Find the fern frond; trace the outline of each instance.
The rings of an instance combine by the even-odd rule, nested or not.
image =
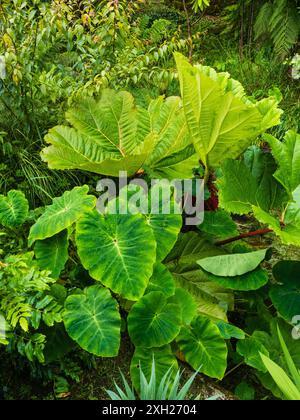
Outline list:
[[[260,9],[254,25],[255,38],[256,40],[265,34],[268,30],[268,26],[273,13],[273,7],[271,3],[272,2],[266,2]]]

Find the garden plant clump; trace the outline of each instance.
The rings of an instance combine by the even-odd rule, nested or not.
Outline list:
[[[192,400],[197,399],[300,400],[300,245],[299,12],[296,0],[242,1],[194,0],[173,1],[9,0],[0,3],[0,397],[4,399]]]

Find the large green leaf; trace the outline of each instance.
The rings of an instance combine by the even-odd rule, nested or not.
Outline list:
[[[257,250],[257,251],[216,256],[214,256],[198,260],[197,262],[203,269],[212,274],[216,276],[231,277],[240,276],[256,269],[265,258],[268,250],[267,249]]]
[[[135,106],[133,96],[127,92],[121,92],[117,93],[111,90],[104,90],[100,100],[87,99],[83,101],[75,108],[68,111],[66,117],[73,127],[58,126],[51,129],[45,139],[51,145],[43,150],[42,155],[43,160],[47,161],[50,168],[57,169],[81,169],[97,173],[114,176],[118,176],[120,170],[125,170],[132,176],[142,165],[151,149],[153,142],[150,137],[146,139],[150,132],[150,119],[147,111]]]
[[[151,292],[144,296],[136,303],[132,307],[128,317],[128,328],[129,334],[133,342],[136,346],[147,347],[160,347],[173,341],[178,334],[180,330],[182,319],[181,308],[179,305],[169,302],[166,297],[162,292]]]
[[[191,138],[199,157],[205,166],[217,167],[226,158],[237,158],[251,143],[257,136],[273,126],[279,124],[281,112],[277,108],[277,102],[272,99],[266,99],[254,103],[247,99],[241,85],[229,77],[229,73],[217,73],[212,68],[199,65],[192,66],[185,57],[178,53],[175,54],[183,101],[183,106]]]
[[[293,317],[300,314],[300,285],[299,281],[300,277],[300,261],[280,261],[273,267],[273,274],[278,284],[272,286],[270,290],[270,295],[272,302],[283,318],[290,322],[292,321]]]
[[[82,294],[75,294],[70,296],[66,299],[63,319],[68,334],[74,340],[85,350],[97,356],[108,357],[112,357],[118,354],[120,342],[120,332],[121,320],[116,300],[112,298],[110,291],[98,285],[86,288]]]
[[[14,228],[24,223],[28,215],[29,206],[27,200],[25,196],[21,191],[16,190],[12,190],[8,192],[7,197],[0,195],[0,224],[4,225],[5,227]]]
[[[218,321],[216,324],[218,327],[220,331],[222,337],[227,340],[234,338],[241,340],[245,338],[245,334],[244,331],[237,327],[233,325],[223,321]]]
[[[250,159],[248,150],[248,157],[243,161],[237,161],[230,159],[226,160],[221,166],[222,172],[222,176],[218,182],[220,206],[229,212],[240,214],[246,214],[251,212],[253,205],[258,207],[266,211],[276,208],[280,208],[283,203],[287,201],[284,191],[280,184],[274,179],[273,174],[275,170],[273,163],[266,158],[261,158],[258,164],[257,162],[258,158],[252,155]],[[255,163],[252,162],[255,158]]]
[[[194,317],[196,316],[197,312],[198,306],[195,299],[194,298],[188,291],[183,288],[179,287],[176,287],[174,295],[170,298],[170,302],[172,302],[176,304],[181,307],[182,317],[182,322],[187,325],[189,325]]]
[[[162,261],[168,254],[175,244],[182,225],[182,216],[178,214],[148,214],[146,218],[148,225],[152,228],[157,245],[157,260]]]
[[[203,272],[206,278],[212,282],[216,283],[222,287],[229,289],[241,291],[246,291],[257,290],[267,284],[269,280],[269,276],[267,271],[259,267],[253,271],[247,273],[243,275],[231,277],[225,276],[227,277],[217,276],[213,275],[209,273]]]
[[[238,232],[237,227],[235,223],[232,219],[229,213],[220,209],[216,211],[205,211],[204,220],[202,224],[198,226],[199,230],[215,237],[221,239],[237,236]]]
[[[81,187],[76,187],[70,191],[66,191],[61,197],[53,199],[53,204],[45,208],[45,212],[43,214],[31,228],[28,240],[30,246],[35,240],[42,240],[51,237],[69,227],[81,217],[83,213],[95,207],[96,201],[95,196],[87,195],[89,187],[85,185]]]
[[[293,193],[300,184],[300,134],[299,134],[292,130],[291,130],[286,133],[285,137],[284,142],[279,141],[274,137],[270,135],[265,135],[264,138],[271,146],[273,155],[278,165],[278,168],[274,175],[277,180],[281,183],[291,197]]]
[[[148,111],[150,116],[151,128],[152,132],[155,133],[155,144],[153,152],[148,155],[144,165],[146,172],[150,174],[152,178],[165,178],[169,179],[180,178],[192,178],[193,174],[193,168],[198,167],[198,159],[194,148],[191,143],[186,121],[180,97],[169,97],[165,101],[161,95],[160,97],[152,101],[149,106]]]
[[[206,318],[199,316],[192,322],[191,327],[183,327],[176,341],[186,360],[195,370],[199,369],[199,371],[213,378],[222,379],[224,375],[227,365],[227,348],[226,343],[222,337],[218,327],[213,322]]]
[[[272,377],[282,392],[285,396],[287,400],[300,400],[300,392],[299,390],[286,373],[280,366],[275,363],[270,359],[262,354],[261,355],[262,361]]]
[[[198,313],[208,316],[214,319],[220,319],[226,321],[227,319],[226,315],[227,309],[233,309],[233,296],[231,292],[225,289],[209,279],[206,273],[201,269],[197,263],[198,259],[204,257],[223,254],[226,252],[220,248],[213,245],[200,235],[195,232],[190,232],[185,234],[180,235],[174,248],[166,259],[167,266],[172,273],[178,287],[182,287],[190,293],[196,301],[198,308]]]
[[[265,335],[267,338],[267,333],[259,331],[255,331],[252,336],[245,339],[240,340],[237,345],[237,351],[240,355],[244,357],[245,363],[250,366],[263,372],[268,371],[264,365],[260,356],[260,353],[269,356],[269,352],[264,345],[261,338]]]
[[[299,340],[295,340],[291,333],[292,326],[279,318],[275,318],[271,321],[269,333],[256,331],[253,335],[256,341],[260,343],[260,347],[264,346],[264,351],[260,351],[267,356],[281,367],[283,368],[285,372],[289,372],[288,366],[283,353],[278,334],[278,326],[279,326],[285,343],[298,371],[300,368],[300,344]],[[263,368],[256,372],[256,374],[264,386],[268,389],[278,398],[282,398],[282,394],[278,387],[268,372],[265,374],[265,365]],[[258,348],[253,347],[254,351],[251,356],[252,361],[256,360]],[[259,366],[261,369],[260,361]],[[243,340],[244,343],[247,340]]]
[[[276,162],[271,154],[262,150],[258,147],[253,145],[247,149],[244,155],[244,162],[250,172],[256,183],[256,200],[263,209],[267,210],[281,208],[283,204],[287,202],[288,198],[286,191],[278,181],[274,178],[274,174],[277,168]]]
[[[157,291],[162,292],[168,297],[174,295],[175,291],[175,283],[173,277],[169,271],[164,265],[160,263],[156,263],[153,269],[153,273],[149,281],[149,283],[145,293],[148,293],[153,291]]]
[[[80,258],[83,265],[89,272],[92,278],[100,281],[114,292],[129,300],[138,300],[144,293],[153,271],[153,267],[156,257],[156,243],[152,230],[147,224],[142,215],[128,215],[112,214],[102,215],[95,210],[84,214],[82,218],[78,221],[76,229],[76,242]]]
[[[155,183],[146,195],[143,188],[134,185],[127,186],[121,189],[117,198],[109,201],[107,207],[108,212],[113,213],[129,213],[133,214],[142,213],[147,223],[152,229],[157,245],[156,251],[157,253],[157,261],[162,261],[167,255],[173,247],[176,241],[182,225],[182,217],[179,207],[172,194],[171,188],[169,188],[169,183],[163,183]],[[140,209],[139,206],[144,207],[140,205],[141,193],[143,198],[143,204],[148,207]]]
[[[156,384],[159,384],[163,377],[170,368],[174,369],[174,375],[178,367],[177,360],[175,356],[172,352],[170,345],[166,345],[158,348],[150,348],[137,347],[135,350],[132,360],[131,359],[130,371],[132,382],[135,388],[139,393],[140,389],[140,368],[141,368],[147,380],[149,381],[151,376],[151,371],[153,362],[153,358],[155,362]]]
[[[111,90],[104,90],[100,100],[86,99],[75,108],[68,111],[66,117],[72,127],[64,126],[56,126],[50,130],[44,139],[51,145],[42,151],[42,157],[52,169],[80,169],[111,176],[118,176],[120,171],[126,171],[130,177],[143,166],[147,173],[153,177],[173,179],[178,178],[191,178],[193,174],[193,168],[198,166],[198,159],[190,140],[184,115],[179,97],[171,97],[164,100],[162,96],[151,102],[148,110],[135,106],[133,96],[128,92],[115,92]]]
[[[66,230],[57,234],[50,238],[45,239],[41,241],[36,241],[34,248],[34,250],[38,265],[42,269],[51,271],[52,278],[58,278],[68,259],[68,233]]]
[[[253,213],[256,219],[260,222],[269,226],[285,245],[293,245],[300,246],[300,217],[299,206],[298,201],[297,205],[298,209],[295,209],[296,205],[292,204],[288,206],[286,211],[284,214],[284,219],[283,224],[280,220],[279,217],[275,217],[271,214],[264,211],[258,207],[252,206]]]

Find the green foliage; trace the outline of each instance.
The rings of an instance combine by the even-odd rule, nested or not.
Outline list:
[[[87,213],[81,218],[77,224],[76,231],[76,241],[80,258],[85,268],[89,270],[90,275],[95,279],[100,281],[112,290],[127,299],[134,300],[138,300],[143,294],[148,284],[149,279],[152,275],[153,267],[156,257],[156,242],[151,228],[146,222],[143,216],[139,215],[127,215],[113,214],[103,215],[94,210],[93,212]]]
[[[66,191],[61,197],[53,199],[53,204],[47,206],[43,214],[31,228],[28,240],[29,246],[33,244],[37,240],[42,240],[50,237],[68,228],[77,221],[84,211],[87,211],[95,207],[96,201],[95,197],[87,194],[89,189],[86,185],[82,187],[76,187],[70,191]]]
[[[68,111],[66,117],[73,127],[58,126],[51,129],[45,139],[51,145],[43,150],[42,157],[52,169],[81,169],[92,172],[113,176],[118,176],[120,171],[127,171],[130,177],[143,167],[153,176],[172,178],[173,174],[178,172],[187,177],[192,177],[192,169],[197,166],[197,159],[189,140],[187,128],[181,106],[181,100],[177,97],[170,97],[165,100],[161,97],[156,100],[151,101],[148,110],[135,105],[133,96],[128,92],[122,92],[116,93],[110,90],[104,90],[99,101],[90,99],[82,102],[75,108]]]
[[[251,337],[238,342],[237,351],[243,356],[246,363],[257,369],[256,374],[264,386],[268,389],[278,398],[282,398],[283,396],[279,383],[277,383],[277,373],[281,369],[286,372],[290,372],[291,367],[294,372],[295,370],[291,363],[291,358],[294,364],[299,371],[299,342],[292,337],[290,325],[279,319],[271,318],[268,327],[268,331],[254,331]],[[273,366],[276,379],[270,374],[273,370]],[[269,358],[274,363],[268,363]],[[281,376],[282,382],[285,376]],[[289,357],[285,357],[289,352]],[[280,336],[278,333],[280,328]],[[275,363],[279,368],[275,367]]]
[[[295,96],[294,81],[286,76],[286,68],[269,61],[265,50],[246,53],[242,41],[238,53],[222,60],[224,36],[216,38],[220,29],[214,16],[190,16],[186,33],[186,15],[177,10],[176,22],[168,15],[144,13],[132,2],[43,1],[27,2],[17,0],[1,5],[0,40],[0,156],[0,188],[7,192],[10,186],[22,189],[31,202],[46,203],[55,196],[51,205],[29,212],[26,197],[16,189],[0,197],[0,222],[4,229],[0,234],[0,312],[4,319],[0,327],[0,341],[11,354],[16,350],[28,359],[35,370],[38,361],[54,372],[56,398],[63,397],[70,387],[60,373],[78,381],[78,370],[63,364],[65,355],[87,358],[83,350],[97,356],[112,357],[118,354],[122,332],[129,335],[135,347],[130,369],[133,386],[142,397],[185,398],[189,384],[178,393],[177,358],[186,361],[192,368],[219,380],[224,377],[229,356],[231,366],[242,361],[255,368],[259,380],[278,397],[282,395],[258,353],[265,354],[287,372],[292,362],[283,360],[281,340],[277,338],[276,328],[279,323],[288,349],[299,370],[299,343],[291,339],[291,325],[284,324],[299,312],[297,261],[280,263],[272,270],[277,283],[269,282],[273,260],[264,262],[269,242],[247,244],[244,218],[235,218],[234,214],[255,216],[250,223],[259,232],[275,232],[283,243],[300,245],[298,134],[289,130],[283,142],[270,135],[260,138],[268,129],[280,139],[291,115],[283,116],[284,124],[277,127],[282,114],[277,105],[283,96],[285,109]],[[122,192],[137,193],[128,187],[118,191],[118,198],[109,202],[103,215],[96,211],[96,196],[87,194],[95,180],[91,174],[118,176],[121,169],[150,183],[153,178],[186,179],[205,173],[206,203],[205,222],[194,231],[182,225],[184,218],[179,214],[164,215],[149,210],[144,214],[112,214],[112,205],[132,206]],[[252,2],[237,2],[232,6],[241,20],[241,41],[253,35],[244,28],[254,22],[256,11]],[[285,37],[291,45],[293,25],[288,28],[275,19],[271,23],[277,30],[276,51],[283,56]],[[110,391],[112,398],[135,398],[134,390],[124,381],[125,390]],[[189,50],[194,45],[192,60],[202,62],[193,66],[180,54],[175,54],[178,70],[174,68],[173,52]],[[241,84],[224,72],[230,68],[251,95],[247,96]],[[209,5],[208,0],[194,3],[196,13]],[[49,145],[41,151],[49,169],[39,159],[44,136]],[[29,246],[34,245],[34,253],[28,254],[26,241],[29,228]],[[68,176],[59,168],[80,171]],[[253,21],[245,23],[245,9]],[[206,50],[217,50],[215,59]],[[236,239],[241,239],[238,246],[231,245]],[[219,73],[206,64],[217,66]],[[182,98],[178,94],[180,81]],[[250,394],[248,389],[239,392]]]
[[[217,326],[210,320],[201,316],[196,317],[189,328],[183,327],[179,335],[176,340],[180,349],[183,353],[186,361],[196,370],[215,378],[223,379],[227,364],[227,346]]]
[[[227,321],[226,311],[232,308],[233,298],[231,292],[221,287],[215,282],[210,280],[197,263],[200,258],[204,258],[208,256],[224,254],[223,250],[213,245],[205,238],[195,232],[191,232],[180,235],[176,244],[166,261],[168,269],[170,270],[178,287],[182,287],[192,295],[197,305],[197,309],[198,313],[215,319]]]
[[[283,318],[290,323],[294,317],[300,314],[300,298],[299,287],[300,261],[279,261],[273,268],[273,274],[277,283],[270,288],[270,297],[275,307]]]
[[[297,2],[293,0],[274,0],[265,2],[260,8],[254,27],[256,39],[268,36],[271,40],[274,46],[274,50],[275,54],[281,57],[287,56],[293,46],[297,43],[299,35],[299,24],[300,26],[299,12],[297,9]]]
[[[136,346],[140,346],[148,348],[155,347],[160,347],[173,341],[179,332],[182,321],[182,315],[180,306],[169,301],[162,292],[150,292],[139,300],[139,302],[135,303],[129,313],[128,318],[128,332],[133,342]]]
[[[242,381],[235,389],[235,395],[241,400],[247,401],[248,400],[254,400],[255,398],[255,389],[251,386],[249,386],[246,382]]]
[[[162,378],[160,368],[157,367],[157,361],[153,355],[151,368],[145,371],[143,366],[139,366],[138,372],[139,378],[139,400],[184,400],[198,372],[195,372],[185,384],[179,389],[180,381],[182,373],[176,368],[176,376],[172,365],[168,370],[165,366],[163,377]],[[124,389],[124,391],[115,383],[116,392],[107,389],[108,396],[113,400],[135,400],[136,398],[133,388],[128,383],[123,374],[121,373]]]
[[[208,234],[220,239],[228,238],[229,237],[238,235],[238,231],[236,225],[232,219],[229,213],[221,209],[216,210],[218,211],[206,211],[204,215],[204,220],[202,224],[198,226],[200,231]]]
[[[178,365],[176,357],[172,350],[170,345],[166,345],[158,348],[147,349],[142,347],[136,347],[133,357],[131,361],[130,370],[131,379],[134,387],[139,393],[141,389],[140,376],[140,371],[142,370],[145,376],[148,381],[150,380],[152,370],[153,360],[155,360],[155,365],[156,383],[159,384],[167,371],[172,369],[171,379],[174,379],[175,375],[175,371],[178,369]]]
[[[280,331],[280,327],[277,327],[278,335],[281,347],[283,351],[284,355],[285,361],[288,367],[289,373],[293,380],[293,383],[289,376],[282,368],[267,357],[262,354],[261,355],[263,362],[267,369],[281,391],[287,400],[300,400],[300,374],[290,354]]]
[[[65,265],[65,264],[68,259],[68,234],[66,230],[65,230],[49,238],[45,239],[41,241],[36,241],[34,248],[34,252],[36,257],[38,266],[42,269],[51,271],[52,278],[58,278]]]
[[[0,223],[6,227],[13,228],[24,223],[28,215],[29,208],[27,199],[26,199],[24,194],[20,191],[12,190],[7,194],[7,197],[0,195]]]
[[[216,167],[227,158],[236,158],[263,132],[279,123],[281,112],[277,107],[276,101],[270,97],[257,102],[251,102],[246,96],[243,88],[240,83],[230,78],[228,73],[218,73],[210,67],[199,65],[191,66],[183,56],[177,53],[175,56],[177,64],[185,114],[191,138],[197,153],[203,164],[207,169]]]
[[[153,268],[153,273],[149,280],[148,286],[145,293],[153,292],[152,291],[164,293],[167,297],[174,295],[175,291],[175,283],[173,277],[169,271],[164,265],[160,263],[156,263]]]
[[[264,138],[270,144],[272,151],[274,157],[277,163],[278,167],[277,171],[275,172],[274,176],[282,185],[291,196],[300,184],[300,134],[299,134],[291,130],[286,133],[283,143],[272,136],[268,135],[265,135]]]
[[[240,276],[256,269],[266,257],[267,249],[247,253],[222,255],[213,257],[208,257],[197,261],[200,266],[205,270],[217,276],[230,277]]]
[[[43,351],[45,346],[46,336],[35,331],[39,329],[41,321],[46,325],[51,326],[62,321],[62,313],[63,307],[51,294],[50,286],[56,281],[49,277],[49,271],[41,271],[33,260],[33,253],[27,253],[19,255],[8,255],[0,265],[0,293],[1,299],[0,310],[4,316],[7,324],[7,343],[10,349],[17,348],[18,352],[26,357],[31,361],[36,359],[43,364],[44,358]]]
[[[192,6],[195,13],[196,11],[196,14],[199,10],[202,11],[207,7],[210,5],[210,0],[191,0]]]
[[[82,348],[97,356],[112,357],[118,354],[120,342],[120,315],[117,308],[117,303],[112,297],[108,290],[97,285],[86,288],[83,293],[71,295],[66,299],[63,318],[66,329],[71,338],[77,342]]]

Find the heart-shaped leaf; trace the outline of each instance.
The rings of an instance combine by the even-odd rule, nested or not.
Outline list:
[[[184,326],[176,340],[186,360],[195,370],[199,369],[199,371],[213,378],[222,379],[226,370],[227,362],[227,348],[226,343],[222,337],[218,328],[210,319],[199,316],[192,321],[190,328]]]
[[[152,230],[147,224],[142,215],[128,215],[112,214],[102,215],[95,210],[86,214],[78,221],[76,229],[76,241],[80,258],[83,265],[89,272],[92,278],[100,281],[114,292],[129,300],[138,300],[144,293],[152,274],[156,256],[156,244]]]
[[[68,334],[74,340],[85,350],[97,356],[108,357],[112,357],[118,354],[120,342],[120,334],[121,320],[117,303],[108,290],[98,285],[86,288],[82,294],[71,295],[66,299],[63,319]]]
[[[72,191],[67,191],[60,197],[54,199],[52,205],[46,207],[45,211],[43,214],[31,228],[28,240],[29,246],[36,240],[42,240],[51,237],[69,227],[79,219],[85,211],[87,211],[95,207],[96,201],[95,196],[87,195],[89,188],[87,185],[80,187],[75,187]]]
[[[136,346],[147,347],[160,347],[173,341],[178,334],[180,330],[182,319],[181,310],[180,306],[169,302],[165,295],[161,292],[151,292],[141,298],[138,302],[134,304],[128,316],[128,328],[129,334],[133,342]]]
[[[13,228],[20,225],[24,223],[28,215],[29,205],[28,207],[28,202],[25,196],[21,191],[16,190],[12,190],[8,192],[7,197],[0,195],[0,223],[6,227]]]

